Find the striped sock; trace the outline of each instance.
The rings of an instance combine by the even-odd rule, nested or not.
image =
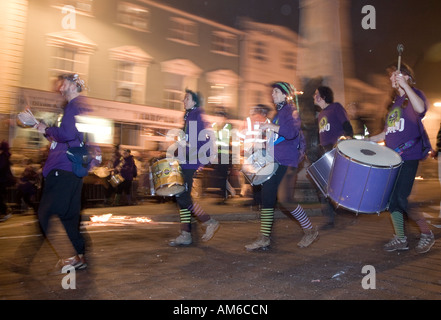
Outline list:
[[[261,211],[261,234],[268,237],[271,235],[271,231],[274,219],[274,208],[262,208]]]
[[[295,210],[294,209],[291,213],[292,216],[299,222],[302,229],[312,229],[312,225],[310,220],[306,214],[306,213],[303,208],[299,205],[298,206]]]
[[[205,222],[209,220],[210,220],[210,216],[200,207],[198,203],[193,203],[195,204],[190,205],[188,209],[191,212],[197,217],[197,219],[201,221],[201,222]]]
[[[185,231],[190,232],[191,228],[191,212],[187,209],[180,209],[180,214],[181,230]]]
[[[405,238],[404,227],[404,220],[403,215],[402,213],[398,211],[395,211],[391,213],[391,217],[395,232],[395,234],[397,237],[402,239]]]

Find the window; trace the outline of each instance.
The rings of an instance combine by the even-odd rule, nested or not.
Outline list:
[[[78,73],[86,83],[87,85],[89,65],[89,58],[94,52],[96,45],[79,32],[68,30],[65,31],[51,33],[47,35],[47,43],[49,47],[52,47],[51,61],[50,68],[51,82],[59,75],[63,73]]]
[[[213,52],[226,55],[237,55],[237,53],[236,36],[227,32],[215,31],[214,33],[213,31],[212,44]]]
[[[134,46],[124,46],[111,49],[110,52],[110,58],[115,61],[115,74],[114,78],[115,90],[114,100],[122,102],[140,104],[144,104],[145,98],[145,88],[147,72],[147,68],[151,60],[150,56],[142,50]]]
[[[75,8],[75,12],[80,14],[87,15],[93,15],[93,0],[59,0],[58,3],[59,4],[55,7],[63,8],[65,6],[72,6]]]
[[[124,2],[119,2],[117,10],[117,21],[119,25],[140,31],[148,31],[149,29],[150,12],[146,8],[135,5],[130,3]]]
[[[206,73],[207,81],[210,85],[210,89],[209,94],[207,100],[207,105],[206,107],[208,112],[212,112],[218,106],[223,106],[231,111],[235,109],[237,100],[238,92],[238,84],[239,78],[237,74],[230,70],[226,69],[221,69]]]
[[[282,67],[289,70],[295,70],[296,68],[296,57],[294,52],[286,51],[282,53]]]
[[[161,69],[164,74],[164,82],[165,86],[164,88],[163,107],[165,108],[177,110],[182,110],[183,106],[183,102],[182,102],[185,89],[188,88],[194,91],[197,91],[197,79],[202,71],[200,68],[190,61],[185,59],[175,59],[173,60],[161,62]]]
[[[81,63],[81,61],[75,60],[77,51],[76,49],[67,47],[59,47],[54,49],[55,53],[53,60],[53,64],[54,64],[52,69],[54,73],[62,74],[67,73],[75,73],[75,64]]]
[[[252,57],[255,59],[263,62],[268,61],[267,51],[265,43],[261,41],[256,41],[254,44],[252,53]]]
[[[134,146],[139,146],[140,144],[140,135],[141,129],[140,125],[124,123],[115,123],[115,131],[114,129],[115,134],[114,137],[115,143],[123,145]]]
[[[197,38],[197,25],[196,23],[186,19],[175,17],[171,18],[170,25],[171,23],[170,31],[170,35],[168,39],[172,41],[178,42],[182,44],[195,46],[198,43]]]

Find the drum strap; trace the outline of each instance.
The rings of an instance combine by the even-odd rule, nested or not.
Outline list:
[[[395,151],[401,155],[404,151],[405,150],[411,147],[417,143],[419,139],[412,139],[402,144],[393,150]]]

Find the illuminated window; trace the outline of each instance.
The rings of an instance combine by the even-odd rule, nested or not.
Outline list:
[[[75,12],[80,14],[89,15],[93,15],[93,0],[59,0],[58,3],[59,4],[55,7],[73,6],[75,8]]]
[[[147,8],[141,7],[130,3],[124,2],[119,2],[117,10],[117,21],[119,25],[140,31],[149,31],[149,26],[150,14]]]
[[[170,35],[168,39],[172,41],[178,42],[182,44],[195,46],[198,43],[197,38],[197,34],[198,30],[197,25],[195,22],[185,19],[176,17],[172,17],[170,21],[171,26],[170,27]]]
[[[144,104],[145,100],[145,88],[147,72],[147,68],[151,60],[150,56],[138,47],[132,46],[124,46],[111,49],[110,52],[110,58],[115,61],[114,90],[115,94],[114,98],[116,101],[139,104]]]
[[[224,69],[220,69],[207,73],[206,77],[207,81],[210,85],[210,89],[209,94],[207,100],[207,104],[206,108],[209,113],[215,110],[217,106],[223,106],[230,110],[234,110],[236,107],[236,103],[238,92],[238,84],[239,78],[237,74],[230,70]]]
[[[237,40],[236,36],[230,33],[218,31],[214,31],[216,32],[213,32],[212,43],[212,51],[216,53],[227,55],[237,55]]]
[[[190,61],[185,59],[176,59],[172,60],[161,62],[161,70],[164,74],[165,84],[164,90],[163,105],[164,108],[179,110],[183,110],[183,98],[184,92],[187,88],[196,92],[197,90],[197,80],[202,71],[200,68]]]
[[[89,58],[94,52],[97,45],[80,33],[75,31],[67,30],[59,32],[51,33],[47,35],[47,45],[52,48],[51,61],[50,67],[51,83],[59,75],[65,73],[77,73],[87,84],[89,65]]]

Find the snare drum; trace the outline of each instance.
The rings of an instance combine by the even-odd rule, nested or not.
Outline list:
[[[121,175],[122,174],[116,174],[112,175],[109,181],[110,184],[115,188],[125,180]]]
[[[312,178],[323,194],[327,197],[328,182],[335,156],[336,149],[332,149],[323,155],[320,159],[315,162],[309,167],[307,168],[307,172]]]
[[[155,194],[161,196],[174,196],[179,194],[185,191],[184,179],[181,168],[178,161],[176,159],[166,158],[154,162],[151,167],[152,178],[154,187]]]
[[[265,149],[263,149],[255,152],[245,159],[241,171],[244,175],[251,185],[260,185],[272,177],[276,171],[279,165],[272,156],[266,153]]]
[[[328,186],[328,195],[337,205],[357,213],[379,213],[387,208],[390,195],[394,187],[402,162],[400,155],[391,149],[373,142],[356,140],[344,140],[337,143],[335,157],[330,175]]]

